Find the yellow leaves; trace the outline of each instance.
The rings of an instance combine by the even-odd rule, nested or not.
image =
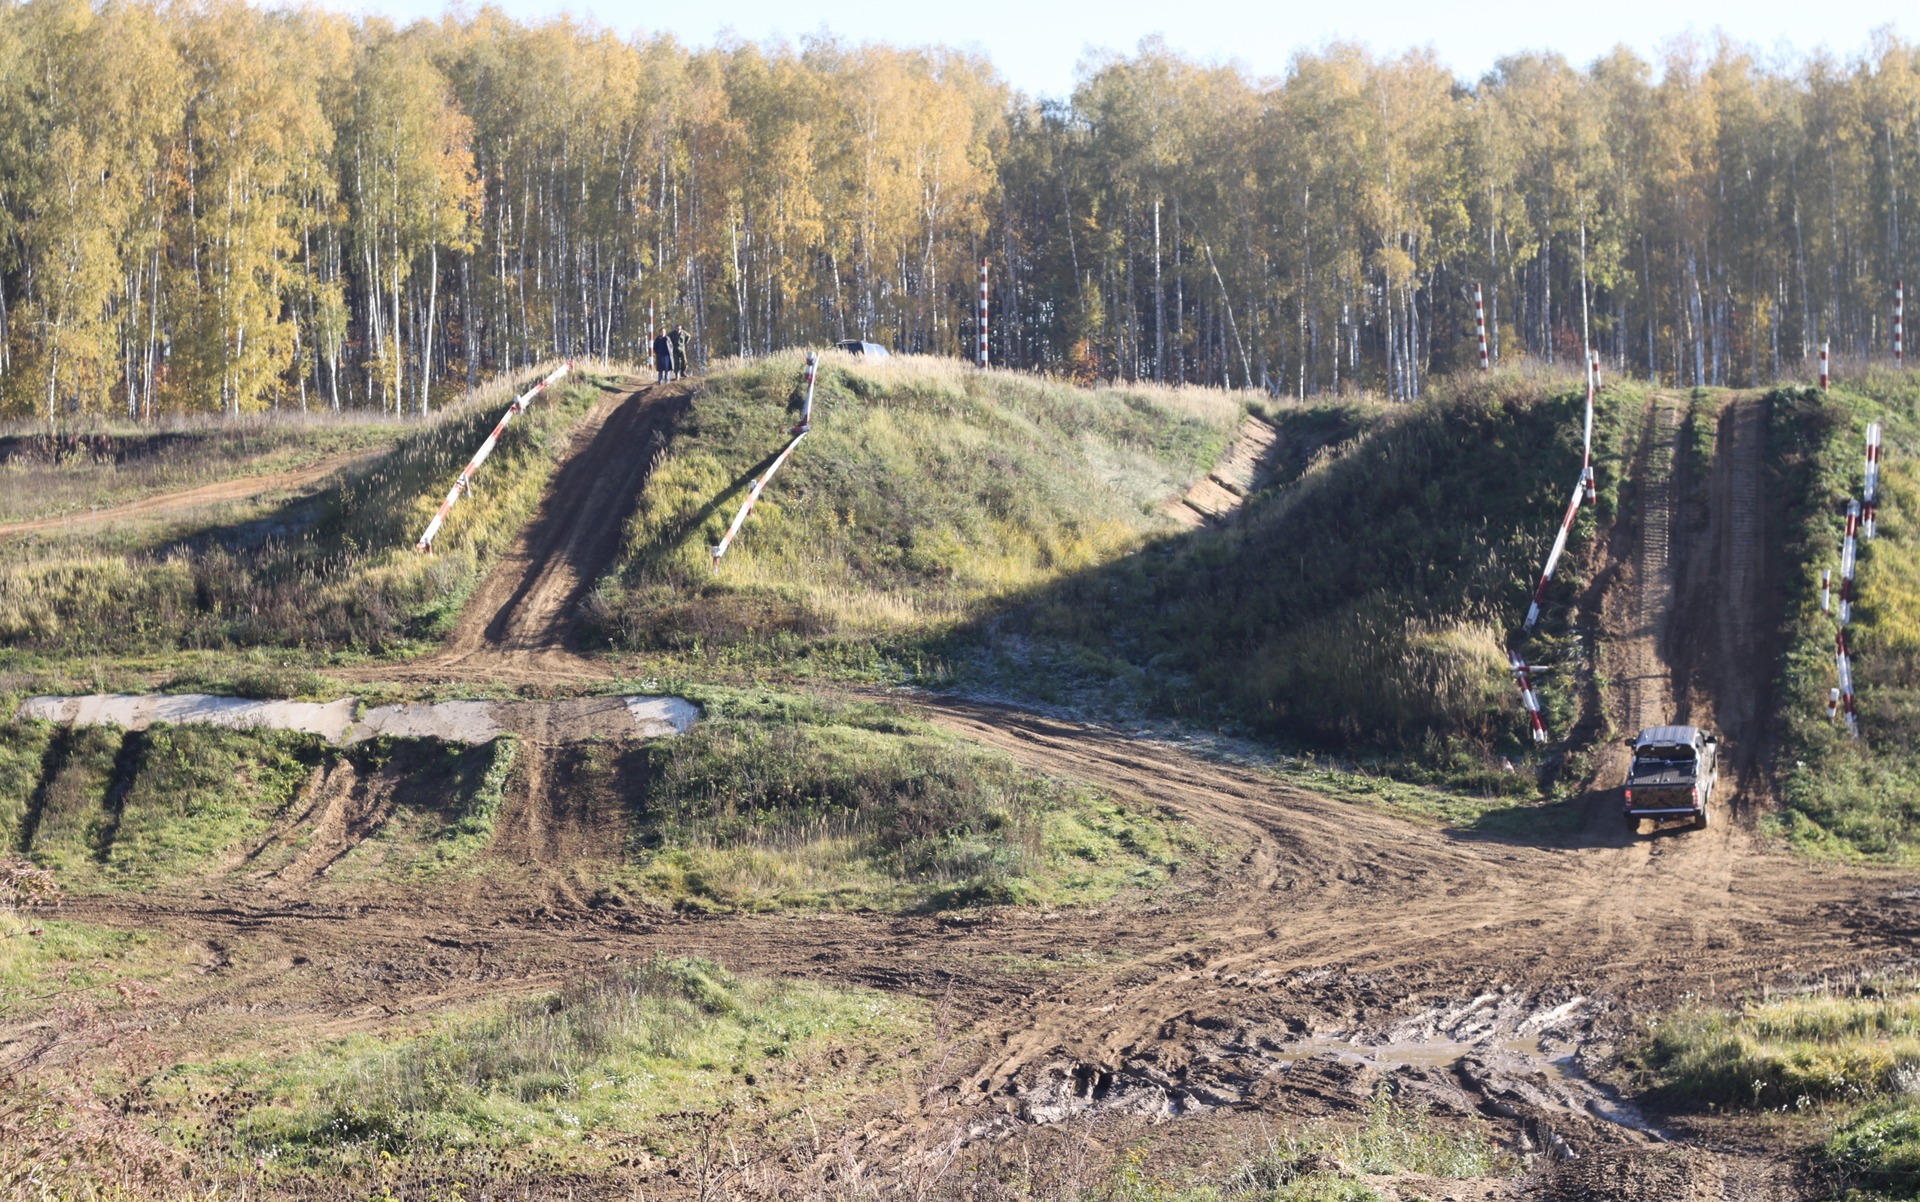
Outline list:
[[[1412,257],[1398,246],[1386,246],[1375,251],[1372,257],[1373,269],[1385,276],[1390,286],[1400,288],[1408,286],[1413,280],[1416,270],[1416,265]]]

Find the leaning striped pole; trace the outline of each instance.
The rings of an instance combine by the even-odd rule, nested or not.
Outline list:
[[[1474,286],[1474,297],[1479,359],[1480,369],[1484,372],[1489,370],[1490,364],[1488,342],[1486,330],[1484,304],[1481,284],[1476,282]]]
[[[1844,716],[1850,737],[1857,739],[1859,735],[1857,709],[1851,665],[1851,659],[1846,630],[1842,628],[1836,632],[1836,665],[1839,683],[1838,688],[1838,709]]]
[[[458,477],[439,509],[422,534],[415,547],[416,552],[423,553],[431,551],[433,541],[453,507],[470,486],[473,477],[492,452],[512,419],[526,408],[542,391],[565,375],[573,365],[568,360],[522,395],[515,399]]]
[[[746,501],[737,513],[721,541],[710,549],[713,565],[716,570],[721,557],[725,554],[759,499],[768,483],[798,445],[807,436],[807,431],[803,429],[797,433],[769,466],[767,470],[751,484]]]
[[[1828,390],[1830,385],[1830,340],[1824,340],[1821,345],[1819,355],[1819,377],[1820,387],[1823,392]]]
[[[1583,472],[1582,477],[1577,481],[1568,507],[1542,573],[1523,626],[1524,630],[1531,631],[1537,623],[1540,617],[1545,594],[1550,584],[1559,559],[1564,552],[1570,532],[1587,489],[1587,474]]]
[[[988,342],[989,324],[989,274],[988,261],[982,258],[980,266],[977,320],[977,366],[984,369],[989,364]]]
[[[1873,422],[1867,427],[1863,493],[1863,536],[1870,541],[1875,537],[1877,505],[1877,488],[1880,464],[1881,428],[1879,422]]]
[[[1896,367],[1904,367],[1903,321],[1904,317],[1904,281],[1896,280],[1893,322],[1893,345]]]

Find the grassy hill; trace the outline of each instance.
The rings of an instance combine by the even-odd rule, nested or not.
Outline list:
[[[931,637],[965,622],[1002,597],[1111,561],[1178,527],[1160,508],[1206,472],[1224,450],[1243,412],[1240,402],[1217,391],[1138,387],[1086,390],[1007,373],[980,373],[948,360],[901,358],[871,366],[831,353],[819,374],[813,432],[785,465],[717,571],[709,558],[752,480],[785,442],[798,415],[803,359],[793,352],[726,368],[709,378],[644,494],[628,530],[623,566],[597,592],[595,618],[602,636],[616,648],[665,653],[707,666],[938,676],[939,666],[926,659]]]
[[[1296,481],[1255,497],[1234,522],[1160,542],[1145,553],[1035,591],[970,633],[981,642],[980,669],[1004,688],[1026,679],[1066,699],[1121,694],[1155,711],[1202,722],[1235,724],[1267,737],[1335,745],[1370,743],[1429,750],[1450,740],[1513,741],[1517,715],[1503,646],[1517,625],[1579,463],[1580,395],[1561,383],[1497,377],[1457,382],[1427,402],[1382,413],[1352,438],[1322,453]],[[1583,508],[1569,559],[1559,573],[1531,659],[1573,665],[1579,658],[1565,638],[1567,604],[1584,582],[1582,556],[1597,522],[1611,517],[1617,468],[1645,400],[1637,390],[1613,388],[1602,398],[1595,459],[1606,491],[1598,511]],[[1565,730],[1575,699],[1569,673],[1546,685],[1556,727]]]
[[[706,553],[795,418],[801,361],[791,356],[728,368],[708,381],[628,528],[625,562],[594,600],[600,636],[671,673],[908,680],[1109,714],[1157,714],[1318,745],[1424,748],[1444,757],[1452,745],[1512,744],[1520,731],[1501,644],[1518,620],[1578,463],[1579,395],[1567,382],[1505,375],[1459,382],[1418,406],[1390,408],[1367,402],[1260,403],[1260,414],[1279,428],[1274,485],[1226,524],[1192,532],[1161,511],[1218,459],[1243,403],[1209,390],[1073,389],[1029,378],[913,359],[872,366],[832,357],[821,373],[814,432],[789,461],[717,571]],[[1604,396],[1597,452],[1610,515],[1614,473],[1643,411],[1643,393],[1611,387]],[[1563,608],[1583,579],[1577,540],[1536,654],[1572,661]],[[1570,677],[1548,693],[1564,727],[1581,687]]]
[[[1782,801],[1778,826],[1796,845],[1833,854],[1882,857],[1920,863],[1920,528],[1920,379],[1883,369],[1822,394],[1811,388],[1773,393],[1771,443],[1777,479],[1793,505],[1791,642],[1780,697]],[[1857,742],[1825,718],[1828,691],[1835,683],[1833,618],[1820,612],[1819,577],[1823,568],[1838,574],[1847,498],[1861,496],[1865,425],[1878,419],[1884,427],[1877,539],[1860,541],[1857,594],[1850,631],[1861,734]]]
[[[79,657],[166,658],[184,651],[275,648],[281,661],[393,650],[435,638],[447,629],[479,577],[533,512],[570,427],[599,397],[599,377],[577,372],[518,420],[469,498],[458,506],[439,537],[434,557],[416,556],[412,545],[459,470],[518,389],[545,372],[534,368],[525,375],[497,381],[423,425],[385,427],[390,446],[311,496],[241,511],[186,515],[74,532],[39,532],[0,542],[0,649],[18,667]],[[216,458],[229,436],[210,430],[195,462]],[[49,489],[49,505],[64,505],[67,487]]]

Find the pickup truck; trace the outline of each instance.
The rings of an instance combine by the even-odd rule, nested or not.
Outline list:
[[[1708,826],[1709,804],[1717,779],[1718,737],[1694,726],[1648,727],[1625,741],[1633,756],[1623,791],[1626,821],[1636,829],[1641,818],[1690,817],[1695,828]]]

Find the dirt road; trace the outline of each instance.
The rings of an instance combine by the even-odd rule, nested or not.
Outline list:
[[[54,531],[84,531],[108,524],[170,516],[217,504],[249,500],[306,489],[379,453],[375,451],[357,451],[331,456],[291,470],[224,480],[183,490],[158,494],[120,505],[0,525],[0,540],[27,533]]]
[[[814,1143],[880,1181],[927,1163],[927,1147],[961,1148],[950,1163],[1043,1151],[1058,1131],[1106,1153],[1179,1117],[1190,1139],[1242,1117],[1352,1113],[1382,1081],[1443,1113],[1485,1117],[1545,1156],[1540,1178],[1456,1186],[1463,1198],[1796,1198],[1792,1164],[1767,1147],[1640,1115],[1584,1076],[1636,1014],[1682,1001],[1855,971],[1907,955],[1920,917],[1903,877],[1827,870],[1779,854],[1754,835],[1750,812],[1766,803],[1765,697],[1774,516],[1759,496],[1764,415],[1757,401],[1735,401],[1722,422],[1703,522],[1684,505],[1694,486],[1677,467],[1682,403],[1663,396],[1652,407],[1621,517],[1602,542],[1596,595],[1617,728],[1675,718],[1721,724],[1739,765],[1739,819],[1681,835],[1632,835],[1618,819],[1617,758],[1602,754],[1591,789],[1533,839],[1445,829],[1304,791],[1267,772],[1082,725],[949,698],[910,698],[931,721],[1043,772],[1093,783],[1134,804],[1175,814],[1224,855],[1217,869],[1191,869],[1155,898],[1054,914],[1018,907],[939,917],[821,914],[701,917],[625,907],[567,869],[607,850],[619,817],[571,788],[564,753],[539,746],[502,814],[502,870],[466,889],[355,897],[298,891],[305,860],[290,863],[267,888],[209,896],[94,897],[72,903],[72,917],[163,932],[203,952],[205,977],[172,988],[150,1022],[154,1038],[183,1049],[260,1039],[263,1013],[292,1039],[405,1022],[405,1016],[558,984],[615,957],[700,953],[747,972],[848,982],[942,999],[952,1012],[950,1049],[915,1069],[920,1086],[872,1101]],[[481,590],[446,650],[403,671],[442,680],[608,666],[572,657],[579,601],[615,553],[619,529],[686,394],[651,388],[610,393],[582,425],[541,514]],[[0,1031],[0,1062],[21,1065],[64,1054],[44,1029]],[[379,790],[320,790],[342,838],[374,812]],[[637,1169],[607,1188],[675,1197],[687,1187]]]
[[[408,679],[547,679],[576,682],[609,674],[606,664],[577,654],[580,608],[588,593],[615,561],[624,526],[692,393],[685,385],[608,383],[593,410],[578,423],[539,511],[470,599],[443,650],[398,669],[375,666],[363,675]]]

